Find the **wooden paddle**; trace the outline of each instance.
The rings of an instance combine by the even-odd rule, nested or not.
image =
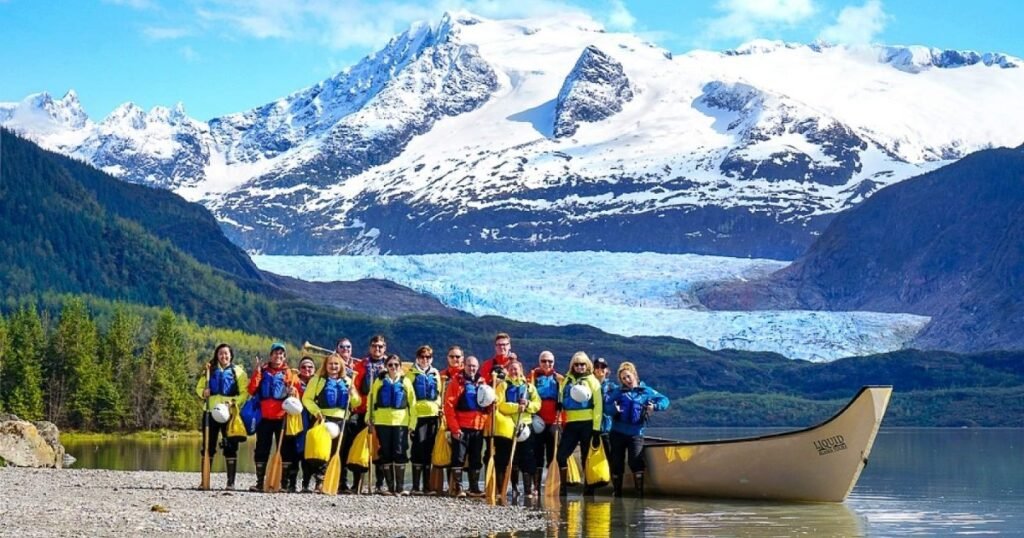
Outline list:
[[[199,488],[202,490],[210,490],[211,459],[209,453],[209,419],[210,415],[209,404],[209,396],[204,401],[203,426],[203,434],[202,438],[203,446],[203,455],[201,467],[201,482]],[[207,390],[209,389],[210,367],[207,363],[205,377]]]
[[[431,470],[428,482],[428,490],[439,495],[442,493],[443,488],[445,468],[431,465]],[[443,412],[445,388],[447,380],[447,376],[441,376],[440,390],[441,398],[441,404],[439,407],[439,426],[434,444],[436,446],[438,442],[447,442],[443,438],[445,435],[445,418]],[[442,438],[440,441],[438,437]]]
[[[343,418],[336,448],[326,468],[324,481],[322,485],[322,493],[328,495],[337,495],[341,474],[340,452],[343,441],[348,415],[348,410],[346,409]]]
[[[557,454],[559,443],[559,432],[555,431],[555,448],[554,455],[548,467],[544,485],[544,496],[551,498],[558,499],[561,482],[557,460]]]
[[[281,451],[283,445],[284,435],[284,421],[282,421],[282,426],[278,433],[279,437],[277,448],[268,465],[264,485],[264,492],[280,492],[283,467],[283,463]]]
[[[496,401],[491,406],[490,434],[489,447],[489,456],[485,474],[485,492],[487,503],[491,505],[495,505],[497,500],[497,490],[495,462],[494,436],[495,426]],[[492,388],[496,385],[497,374],[492,372]]]
[[[515,452],[518,439],[517,431],[520,425],[520,422],[523,411],[524,410],[520,409],[513,427],[513,433],[512,444],[508,463],[504,473],[504,476],[501,488],[501,493],[498,498],[502,505],[506,504],[506,495],[510,484],[512,473]]]

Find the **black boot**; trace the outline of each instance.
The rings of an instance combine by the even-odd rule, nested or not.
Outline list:
[[[510,492],[513,498],[519,495],[518,489],[519,483],[519,473],[518,469],[512,469],[511,472],[512,473],[511,478]]]
[[[303,460],[303,464],[302,471],[303,476],[302,481],[302,486],[301,493],[311,493],[310,484],[314,473],[313,469],[313,465],[308,461]]]
[[[528,500],[534,498],[533,480],[536,473],[531,473],[523,472],[522,476],[523,484],[524,498]]]
[[[227,477],[226,490],[233,490],[234,488],[237,469],[237,458],[226,458],[225,463]]]
[[[463,472],[461,468],[457,469],[452,468],[449,472],[449,487],[450,495],[454,497],[466,497],[466,493],[463,489],[462,484],[462,476]]]
[[[537,497],[541,496],[542,481],[543,473],[543,469],[539,468],[533,473],[534,483],[534,490]]]
[[[422,493],[426,495],[434,495],[435,493],[431,486],[431,479],[433,470],[432,466],[428,464],[423,466],[422,473]],[[441,488],[443,488],[443,479]],[[443,477],[443,470],[441,475]]]
[[[613,497],[622,497],[623,475],[616,475],[612,477]]]
[[[480,470],[469,470],[469,497],[484,497],[484,492],[480,489],[479,480]]]
[[[257,481],[256,485],[249,488],[249,491],[254,492],[262,492],[264,488],[264,480],[266,472],[266,462],[256,462],[255,465],[256,475]]]
[[[382,474],[386,483],[386,489],[378,488],[378,492],[384,495],[394,495],[395,491],[395,482],[394,465],[390,464],[386,465],[380,465],[377,470]]]
[[[418,464],[412,464],[412,486],[411,495],[421,495],[424,493],[420,490],[421,486],[421,476],[423,475],[423,471],[424,467]],[[424,484],[426,481],[426,477],[422,477],[424,478]]]
[[[290,464],[285,464],[284,476],[286,477],[285,486],[284,490],[287,492],[296,493],[298,492],[298,477],[300,462],[294,462]]]
[[[348,477],[347,479],[348,471],[347,466],[342,465],[340,472],[339,485],[338,492],[341,494],[348,494],[352,493],[348,485]]]
[[[561,467],[559,469],[560,483],[559,496],[563,497],[567,497],[567,467]]]
[[[393,493],[402,496],[409,495],[409,492],[404,489],[405,475],[405,464],[392,464],[392,473],[394,477],[394,488]]]
[[[386,477],[385,466],[380,464],[375,464],[375,493],[380,494],[386,494],[389,488],[385,488],[385,481]]]
[[[637,497],[644,497],[644,472],[638,472],[634,474],[634,482],[635,490]]]
[[[364,473],[361,471],[353,470],[353,479],[351,491],[355,494],[359,494],[362,483]]]

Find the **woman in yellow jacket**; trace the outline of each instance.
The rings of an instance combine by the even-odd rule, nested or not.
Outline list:
[[[384,374],[373,381],[370,391],[367,411],[370,415],[369,426],[371,434],[376,435],[380,445],[377,463],[377,472],[384,475],[388,490],[378,486],[377,494],[385,495],[409,495],[404,489],[404,479],[405,465],[408,460],[408,447],[409,433],[415,426],[417,421],[416,400],[413,385],[403,373],[401,359],[396,353],[386,357]]]
[[[413,387],[416,399],[416,410],[417,420],[412,436],[411,458],[412,462],[412,495],[421,495],[426,493],[430,472],[432,449],[439,425],[439,419],[442,398],[440,373],[432,366],[433,350],[429,345],[423,345],[417,350],[415,362],[406,375]]]
[[[249,395],[247,389],[249,380],[245,370],[240,366],[233,364],[233,350],[229,345],[222,343],[216,347],[213,357],[206,366],[205,374],[199,378],[195,389],[197,394],[204,402],[203,423],[208,425],[208,432],[206,449],[211,461],[216,452],[218,435],[222,438],[221,443],[223,450],[227,475],[226,489],[230,490],[234,489],[237,465],[238,442],[230,440],[227,435],[227,423],[220,423],[212,420],[210,414],[214,407],[222,403],[227,404],[229,409],[234,405],[233,413],[238,413]]]
[[[559,391],[559,404],[564,413],[564,425],[557,453],[557,458],[561,480],[560,496],[567,495],[566,482],[568,459],[576,448],[580,446],[584,469],[592,436],[600,436],[603,416],[603,401],[600,383],[593,374],[593,365],[586,353],[579,351],[574,354],[570,362],[570,369],[563,379]],[[592,494],[593,490],[587,486],[584,494]]]
[[[525,428],[528,436],[534,414],[541,409],[541,400],[533,384],[529,383],[523,374],[523,365],[516,360],[512,360],[505,367],[507,375],[505,380],[498,384],[496,391],[497,413],[495,419],[495,462],[499,481],[503,480],[503,473],[508,469],[514,437],[520,435]],[[524,490],[528,499],[533,497],[532,479],[536,468],[532,442],[517,442],[514,456],[512,476],[522,473]],[[517,495],[516,485],[518,481],[512,478],[512,495]],[[505,491],[498,494],[504,495]]]
[[[326,357],[318,372],[308,382],[301,401],[312,418],[336,423],[339,427],[339,431],[344,430],[347,413],[357,408],[362,402],[357,390],[353,390],[352,380],[346,375],[344,361],[341,356],[335,353]],[[315,492],[321,493],[327,463],[320,461],[313,473],[315,481]],[[339,439],[335,438],[331,445],[331,455],[336,451]]]

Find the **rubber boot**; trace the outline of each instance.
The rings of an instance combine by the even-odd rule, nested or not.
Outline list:
[[[469,470],[469,497],[482,497],[486,494],[480,489],[479,480],[480,470]]]
[[[386,484],[386,489],[382,488],[378,488],[378,492],[383,495],[393,496],[395,493],[395,480],[394,465],[390,464],[378,466],[378,470],[384,477]]]
[[[395,488],[393,492],[397,495],[404,496],[409,495],[409,492],[404,489],[405,477],[405,464],[393,464],[392,467]]]
[[[317,466],[312,476],[314,482],[314,486],[313,491],[316,493],[323,493],[323,485],[326,469],[326,464],[320,462]]]
[[[412,464],[412,487],[411,494],[416,496],[424,494],[420,489],[421,487],[421,475],[422,477],[424,466],[417,464]],[[426,481],[424,479],[424,484]]]
[[[340,475],[338,491],[341,494],[351,494],[352,492],[348,485],[348,471],[347,466],[343,465],[340,471]]]
[[[359,494],[362,483],[364,473],[361,471],[353,470],[353,478],[351,491],[355,494]]]
[[[237,470],[237,458],[226,458],[225,463],[227,477],[226,490],[234,490],[236,474]]]
[[[623,475],[616,475],[612,477],[613,497],[622,497]]]
[[[534,491],[537,497],[540,497],[541,493],[543,472],[543,469],[539,468],[533,473],[534,485]]]
[[[450,472],[449,481],[449,485],[452,496],[462,498],[466,497],[467,495],[462,486],[462,476],[463,472],[462,469],[452,469]]]
[[[563,497],[567,497],[567,467],[560,467],[559,469],[560,483],[559,496]]]
[[[536,473],[529,473],[525,472],[522,474],[523,484],[524,498],[528,500],[534,498],[533,480]]]
[[[385,481],[386,477],[385,466],[381,464],[375,464],[375,492],[379,494],[385,494],[388,490],[385,486]]]
[[[249,488],[249,491],[254,492],[262,492],[264,488],[264,480],[266,472],[266,462],[255,462],[255,468],[257,481],[256,485]]]
[[[311,493],[310,484],[314,473],[313,469],[313,465],[309,462],[304,460],[303,463],[302,473],[303,475],[302,482],[302,486],[301,493]]]
[[[512,473],[510,483],[510,493],[513,498],[518,497],[519,493],[518,489],[519,483],[519,476],[520,474],[518,469],[512,469],[511,472]]]
[[[430,480],[433,470],[432,465],[423,465],[422,474],[422,488],[421,490],[424,495],[434,495],[435,493],[430,486]],[[442,486],[443,489],[443,483]]]
[[[638,472],[633,474],[634,480],[635,492],[637,496],[641,498],[644,497],[644,472]]]
[[[298,484],[299,462],[294,462],[290,464],[285,464],[284,476],[287,477],[285,488],[284,488],[286,492],[294,493],[298,493]]]

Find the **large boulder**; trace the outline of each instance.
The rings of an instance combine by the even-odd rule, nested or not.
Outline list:
[[[55,450],[39,432],[36,426],[29,422],[20,420],[9,420],[0,423],[0,458],[12,465],[26,467],[61,467],[63,463],[63,449],[61,448],[59,457]]]

